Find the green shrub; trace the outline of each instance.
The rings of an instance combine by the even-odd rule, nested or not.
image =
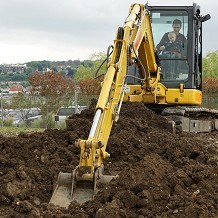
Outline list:
[[[43,120],[41,117],[40,119],[36,119],[31,123],[31,127],[34,128],[43,128]]]
[[[25,121],[21,121],[19,124],[19,127],[23,128],[27,127],[27,123]]]
[[[13,120],[13,118],[9,118],[3,121],[5,122],[3,123],[5,127],[6,126],[12,126]]]
[[[50,112],[52,113],[48,113],[44,118],[46,123],[46,128],[48,129],[55,128],[55,126],[54,113]]]

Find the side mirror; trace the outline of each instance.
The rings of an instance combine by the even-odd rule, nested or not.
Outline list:
[[[211,18],[210,14],[208,14],[206,15],[201,17],[200,20],[202,22],[204,22],[210,19]]]

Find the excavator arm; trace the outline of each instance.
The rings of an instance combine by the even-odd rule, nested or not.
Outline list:
[[[113,122],[118,120],[120,111],[124,96],[129,91],[126,83],[128,76],[128,66],[137,63],[137,64],[141,70],[141,86],[136,101],[143,101],[143,96],[150,96],[152,102],[156,102],[156,93],[157,84],[160,78],[160,68],[157,64],[156,60],[155,51],[150,21],[150,17],[149,12],[144,5],[138,4],[133,4],[130,8],[129,14],[125,22],[123,27],[119,27],[114,42],[114,48],[109,62],[107,67],[107,71],[105,75],[100,94],[96,107],[95,114],[88,139],[84,140],[80,139],[76,141],[75,145],[81,150],[79,164],[72,174],[64,173],[60,173],[57,185],[50,202],[57,205],[67,207],[71,201],[75,200],[81,203],[91,199],[96,192],[96,185],[98,181],[103,182],[108,182],[116,176],[103,175],[103,160],[110,156],[107,152],[106,149]]]
[[[151,28],[150,21],[149,11],[145,9],[144,5],[136,4],[132,4],[129,15],[124,24],[123,28],[118,28],[116,38],[114,41],[114,48],[102,86],[101,92],[96,107],[96,111],[91,130],[87,140],[78,140],[75,145],[81,149],[80,162],[79,167],[86,167],[88,170],[86,176],[92,178],[96,168],[100,167],[104,159],[105,159],[110,155],[106,152],[106,148],[113,122],[118,120],[119,113],[125,92],[126,92],[126,80],[128,76],[128,66],[138,60],[138,63],[142,69],[141,77],[142,83],[141,88],[141,96],[148,94],[152,94],[155,92],[156,86],[160,78],[160,69],[156,62],[155,50]]]

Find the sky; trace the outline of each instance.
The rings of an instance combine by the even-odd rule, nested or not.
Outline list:
[[[112,44],[115,37],[117,28],[123,25],[129,11],[131,4],[136,3],[144,4],[148,2],[149,5],[168,5],[179,4],[183,5],[196,3],[200,5],[202,15],[211,14],[211,19],[203,24],[203,56],[218,49],[218,42],[217,38],[218,30],[218,14],[216,10],[218,6],[218,1],[214,0],[198,0],[194,1],[186,0],[148,0],[144,1],[140,0],[136,1],[130,0],[41,0],[0,0],[0,64],[25,63],[31,61],[39,61],[43,60],[56,61],[79,60],[89,59],[91,54],[107,51],[108,46]]]

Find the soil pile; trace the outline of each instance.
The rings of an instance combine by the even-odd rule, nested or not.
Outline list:
[[[68,209],[59,208],[48,205],[53,189],[53,185],[57,179],[58,171],[70,172],[78,165],[80,152],[74,145],[74,141],[79,138],[86,139],[90,130],[94,113],[93,107],[84,111],[79,115],[73,116],[67,130],[47,130],[43,133],[21,134],[16,137],[0,137],[0,217],[94,217],[98,218],[105,217],[161,217],[188,217],[192,218],[199,217],[218,217],[218,136],[216,132],[204,134],[176,133],[171,133],[168,121],[164,118],[155,114],[140,103],[127,103],[122,106],[119,122],[113,125],[107,149],[111,156],[110,160],[105,161],[105,169],[108,174],[114,175],[119,174],[119,178],[101,187],[94,200],[81,205],[73,202]]]

